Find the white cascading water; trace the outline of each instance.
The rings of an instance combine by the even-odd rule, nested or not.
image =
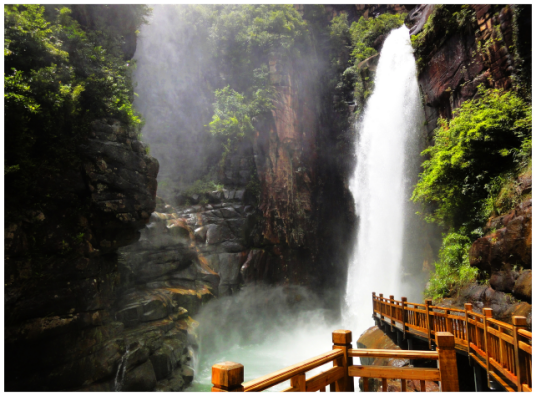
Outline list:
[[[370,326],[370,314],[372,310],[371,292],[401,297],[401,279],[404,227],[408,201],[411,193],[408,171],[412,157],[418,157],[418,141],[419,129],[422,124],[422,114],[415,62],[407,28],[403,26],[389,33],[381,51],[376,73],[374,90],[366,105],[362,120],[357,124],[357,165],[350,186],[355,202],[356,214],[359,219],[357,238],[352,260],[349,265],[344,321],[358,336]]]

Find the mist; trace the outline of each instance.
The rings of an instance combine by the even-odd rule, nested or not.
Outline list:
[[[197,318],[199,322],[199,361],[196,368],[197,377],[191,390],[209,391],[211,382],[211,368],[213,364],[230,360],[244,365],[245,382],[331,350],[332,346],[331,333],[339,328],[339,324],[331,322],[328,310],[320,308],[322,303],[315,294],[302,287],[296,286],[283,287],[247,286],[237,295],[210,301],[201,311]],[[288,381],[270,389],[270,391],[279,391],[289,386]],[[313,372],[321,372],[320,367]]]

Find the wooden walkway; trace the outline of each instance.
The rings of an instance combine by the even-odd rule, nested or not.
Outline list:
[[[400,301],[394,299],[392,295],[387,298],[380,293],[378,297],[374,292],[372,296],[373,306],[373,317],[400,331],[404,334],[404,339],[408,335],[415,336],[427,340],[431,349],[432,343],[436,343],[437,336],[441,332],[449,332],[453,334],[455,343],[455,349],[467,355],[471,365],[476,361],[487,373],[488,388],[490,379],[494,379],[508,391],[532,392],[532,333],[526,330],[527,322],[525,317],[513,316],[513,325],[492,319],[492,308],[484,308],[482,315],[474,312],[471,304],[465,304],[464,310],[441,307],[432,305],[432,300],[426,300],[424,304],[411,303],[403,296]]]

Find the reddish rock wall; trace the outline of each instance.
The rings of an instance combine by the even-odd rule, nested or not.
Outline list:
[[[514,71],[514,52],[512,48],[513,38],[513,19],[512,6],[484,5],[473,5],[477,21],[476,26],[468,26],[466,30],[472,32],[476,29],[478,33],[457,32],[448,36],[445,41],[442,37],[437,37],[436,45],[426,50],[422,57],[427,60],[419,74],[419,83],[424,97],[428,131],[431,133],[437,125],[437,120],[440,116],[448,119],[452,117],[452,112],[465,101],[474,97],[477,92],[478,85],[483,84],[488,87],[509,89],[512,85],[512,75]],[[408,18],[415,27],[424,25],[417,15],[422,19],[427,19],[430,15],[430,11],[418,13],[416,8],[413,20],[411,13]],[[412,34],[417,34],[418,30],[412,29]]]

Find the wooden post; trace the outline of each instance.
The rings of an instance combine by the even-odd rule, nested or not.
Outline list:
[[[459,386],[456,360],[455,343],[453,334],[449,332],[437,332],[436,337],[437,351],[439,356],[438,361],[438,366],[440,373],[441,392],[459,392]]]
[[[402,326],[403,332],[403,338],[405,341],[406,337],[406,331],[407,313],[406,309],[407,303],[407,298],[405,297],[401,297],[402,304],[403,320]]]
[[[470,346],[471,340],[470,340],[469,319],[469,314],[472,310],[472,304],[470,303],[466,303],[464,304],[465,316],[466,336],[468,351],[468,355],[469,365],[472,366],[471,355],[471,350]]]
[[[222,363],[216,364],[212,366],[212,392],[245,392],[242,384],[244,380],[244,366],[241,364],[228,361]]]
[[[340,380],[336,381],[335,388],[335,392],[354,392],[354,377],[348,376],[348,367],[353,365],[353,358],[348,356],[348,350],[352,348],[351,341],[352,343],[352,332],[348,330],[337,330],[332,333],[333,349],[340,349],[344,351],[344,355],[340,358],[334,361],[334,366],[344,367],[344,376]]]
[[[522,383],[523,383],[522,378],[525,372],[525,368],[520,365],[525,363],[521,361],[519,351],[519,347],[518,330],[523,329],[527,327],[527,322],[526,317],[518,316],[512,316],[513,328],[513,333],[514,353],[517,381],[517,392],[523,392]]]
[[[294,387],[298,389],[298,392],[306,392],[306,382],[305,373],[303,373],[295,376],[291,378],[290,383],[291,387]]]
[[[427,321],[428,333],[428,337],[429,349],[432,349],[431,326],[431,321],[430,308],[429,308],[432,302],[432,300],[430,299],[426,299],[425,301]]]
[[[372,292],[372,302],[373,308],[372,315],[374,319],[376,318],[375,311],[375,303],[376,293],[374,292]]]
[[[491,388],[490,383],[490,375],[489,373],[490,369],[488,344],[487,323],[487,318],[492,318],[492,309],[490,308],[483,308],[483,312],[484,318],[483,316],[484,336],[484,345],[486,356],[486,368],[487,384],[488,388]]]
[[[390,301],[390,311],[389,309],[390,315],[390,331],[393,332],[394,330],[393,326],[394,320],[393,318],[395,313],[394,305],[394,295],[390,295],[389,297]]]
[[[383,320],[384,318],[383,311],[383,295],[381,292],[379,295],[379,299],[380,315],[380,319]],[[383,324],[382,322],[382,326],[383,328]]]
[[[448,318],[449,314],[450,314],[450,310],[446,309],[445,311],[446,315],[445,321],[446,327],[446,331],[452,333],[453,333],[452,319]]]

